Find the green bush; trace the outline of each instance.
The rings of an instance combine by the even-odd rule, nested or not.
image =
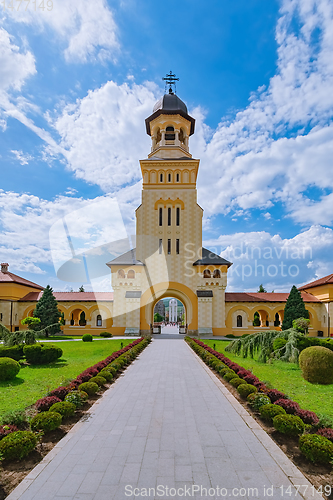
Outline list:
[[[103,369],[99,374],[99,376],[103,377],[107,382],[111,382],[113,379],[113,374],[109,371],[107,369]]]
[[[100,337],[107,338],[112,338],[113,336],[112,334],[106,331],[100,333]]]
[[[265,405],[269,405],[270,403],[270,399],[267,395],[260,393],[251,393],[247,398],[247,400],[253,409],[257,411],[260,410],[261,407]]]
[[[26,427],[28,422],[27,416],[24,410],[13,410],[8,412],[3,415],[1,420],[2,424],[5,424],[14,425],[18,427]]]
[[[5,357],[1,358],[0,359],[0,381],[10,380],[14,379],[19,372],[21,367],[19,363],[13,359]]]
[[[31,345],[24,345],[23,352],[27,362],[32,365],[45,364],[53,363],[63,355],[63,352],[61,348],[54,345],[48,344],[35,344]]]
[[[80,391],[84,391],[85,392],[90,396],[94,395],[99,389],[99,387],[96,383],[92,382],[85,382],[81,384],[80,384],[78,388]]]
[[[13,359],[17,361],[18,361],[23,358],[23,344],[19,344],[21,345],[16,345],[8,347],[6,346],[0,346],[0,358],[5,357]]]
[[[226,372],[225,373],[223,376],[224,379],[228,381],[237,376],[235,372],[232,370],[230,370]]]
[[[244,384],[244,380],[237,376],[228,381],[233,387],[237,388],[239,385]]]
[[[250,384],[242,383],[244,384],[240,384],[237,388],[237,390],[241,397],[245,399],[247,398],[249,394],[257,392],[257,388],[254,385]]]
[[[107,370],[109,372],[114,376],[116,375],[117,371],[117,369],[113,366],[111,365],[113,364],[111,364],[107,365],[104,369],[103,367],[103,370]]]
[[[0,455],[3,459],[10,460],[19,460],[24,458],[36,447],[37,443],[37,438],[33,432],[27,431],[16,431],[4,437],[0,442]]]
[[[281,407],[277,405],[273,404],[267,404],[262,406],[261,406],[259,410],[262,418],[267,421],[272,422],[273,418],[278,415],[286,415],[286,411]]]
[[[59,413],[63,418],[67,418],[73,416],[75,412],[76,408],[75,404],[67,401],[64,401],[53,404],[49,410],[51,412]]]
[[[62,415],[59,413],[48,411],[44,412],[41,412],[34,417],[31,421],[30,424],[32,431],[38,431],[49,432],[54,430],[60,426],[62,421]]]
[[[92,342],[93,340],[93,336],[90,334],[84,334],[82,337],[82,341],[85,342]]]
[[[305,425],[301,418],[295,415],[291,415],[287,414],[288,415],[278,415],[273,418],[273,425],[276,430],[284,434],[291,436],[298,436],[304,433]]]
[[[309,460],[314,463],[318,463],[325,464],[332,463],[333,457],[333,443],[325,437],[315,434],[306,434],[301,436],[299,442],[299,447],[302,454]]]
[[[102,376],[100,374],[98,375],[93,377],[88,381],[91,383],[95,383],[100,387],[104,386],[107,380]]]
[[[67,402],[73,403],[77,408],[80,408],[85,402],[88,398],[88,394],[87,393],[83,391],[79,391],[75,390],[70,392],[66,395],[65,400]]]
[[[313,346],[305,349],[300,353],[299,360],[299,364],[302,371],[302,375],[304,379],[311,383],[326,384],[333,384],[333,352],[325,347],[317,346]]]

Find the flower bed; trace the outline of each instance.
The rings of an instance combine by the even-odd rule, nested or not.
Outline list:
[[[260,411],[260,417],[271,421],[276,429],[280,432],[289,433],[292,435],[319,435],[326,438],[326,442],[327,451],[325,455],[327,464],[332,464],[333,460],[333,451],[332,442],[330,439],[333,434],[333,430],[329,428],[318,430],[320,423],[318,416],[313,412],[307,410],[301,409],[298,403],[292,400],[285,394],[275,389],[270,389],[253,374],[228,358],[222,353],[216,351],[199,340],[186,337],[185,339],[191,348],[201,357],[204,362],[227,380],[233,385],[232,381],[238,378],[245,380],[243,384],[237,383],[237,391],[242,397],[247,399],[249,405]],[[274,410],[274,406],[281,408],[282,413],[276,419],[274,424],[274,415],[278,414]],[[265,405],[260,406],[260,399],[265,400],[264,396],[268,397],[270,402]],[[324,446],[321,439],[317,446]],[[303,455],[304,446],[299,448]],[[294,421],[297,423],[296,430],[294,428]],[[311,446],[316,447],[316,440]],[[312,456],[316,456],[314,451]],[[267,415],[271,415],[270,419]]]
[[[40,438],[44,432],[55,429],[60,426],[61,422],[69,416],[71,412],[55,412],[54,409],[58,405],[67,405],[70,403],[63,403],[64,400],[70,400],[73,393],[73,400],[83,402],[87,399],[87,394],[77,389],[84,383],[88,383],[96,386],[98,391],[100,387],[89,381],[101,372],[107,372],[108,378],[108,382],[104,377],[105,383],[112,383],[114,377],[121,370],[131,363],[138,355],[149,343],[149,339],[140,338],[87,369],[80,374],[66,386],[61,386],[53,390],[46,396],[36,401],[34,407],[37,414],[31,421],[30,427],[26,432],[31,433],[31,430],[37,432],[36,436]],[[13,422],[4,422],[0,429],[0,457],[9,458],[2,450],[6,450],[7,442],[14,439],[19,442],[21,438],[20,424],[12,425]],[[26,431],[27,422],[22,420],[22,425]],[[14,459],[19,459],[22,455],[18,454]],[[35,447],[35,446],[29,449],[29,454]],[[38,421],[43,419],[43,425]],[[22,435],[25,440],[27,435]],[[77,408],[81,405],[77,403]],[[23,459],[26,455],[22,454]]]

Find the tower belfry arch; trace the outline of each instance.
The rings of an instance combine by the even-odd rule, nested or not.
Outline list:
[[[151,137],[151,150],[147,158],[140,161],[143,182],[142,187],[142,202],[136,211],[136,248],[109,263],[112,273],[112,282],[114,290],[114,328],[118,328],[120,333],[134,332],[138,334],[149,332],[153,323],[153,313],[156,302],[164,296],[178,299],[184,304],[189,334],[213,333],[213,327],[225,328],[225,290],[227,282],[227,270],[231,263],[202,247],[202,223],[203,209],[198,205],[196,184],[200,160],[192,158],[189,147],[189,141],[195,130],[195,119],[189,115],[186,104],[174,93],[175,82],[180,80],[171,72],[163,79],[170,88],[155,105],[152,113],[145,121],[147,134]],[[135,271],[135,278],[129,286],[129,280],[117,277],[120,268],[126,277],[129,266]],[[206,268],[212,269],[211,277],[208,282],[203,274]]]

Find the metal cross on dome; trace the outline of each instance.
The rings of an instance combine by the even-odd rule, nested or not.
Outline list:
[[[167,87],[168,84],[169,86],[169,94],[173,94],[173,87],[171,86],[174,86],[176,93],[176,81],[179,81],[179,78],[176,78],[176,75],[172,73],[172,71],[170,71],[170,73],[165,75],[167,76],[161,79],[166,82],[165,91]]]

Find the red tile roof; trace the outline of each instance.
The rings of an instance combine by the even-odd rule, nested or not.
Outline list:
[[[8,271],[4,273],[0,271],[0,283],[16,283],[22,285],[31,287],[43,290],[43,287],[37,284],[23,278],[12,273]]]
[[[289,293],[258,293],[252,292],[225,292],[225,301],[228,302],[286,302],[289,295]],[[308,293],[302,292],[301,294],[304,302],[321,302],[320,300]]]
[[[303,286],[298,289],[301,290],[302,290],[315,287],[326,284],[333,284],[333,274],[331,274],[329,275],[324,277],[309,283],[310,284],[303,285]]]
[[[84,302],[107,301],[113,301],[113,293],[111,292],[57,292],[52,292],[58,302],[64,302],[71,301]],[[31,302],[38,301],[42,295],[42,292],[31,292],[21,299],[19,301],[26,302]]]

